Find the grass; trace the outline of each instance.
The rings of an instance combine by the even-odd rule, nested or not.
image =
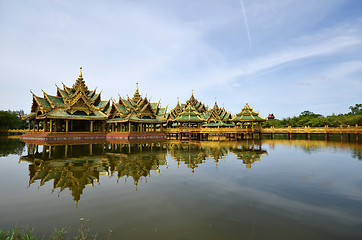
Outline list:
[[[33,229],[19,227],[17,226],[7,231],[1,229],[0,232],[0,240],[46,240],[44,239],[55,240],[71,239],[80,240],[89,240],[93,239],[96,240],[97,238],[97,234],[96,234],[92,236],[89,235],[89,229],[86,223],[87,222],[83,222],[81,227],[78,232],[78,233],[79,234],[72,238],[70,238],[66,235],[70,232],[63,228],[59,229],[55,229],[53,233],[49,236],[48,237],[44,236],[41,238],[39,238],[33,234]],[[109,232],[108,236],[106,236],[106,239],[110,239],[112,232],[110,229]]]

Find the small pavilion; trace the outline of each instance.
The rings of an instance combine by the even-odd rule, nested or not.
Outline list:
[[[102,132],[105,128],[105,121],[107,118],[107,113],[110,109],[110,100],[106,101],[101,101],[101,93],[96,93],[96,89],[92,90],[88,89],[82,76],[82,68],[81,66],[79,76],[71,88],[63,84],[63,89],[57,87],[57,92],[56,96],[48,94],[43,91],[43,97],[39,97],[33,93],[33,99],[31,109],[31,113],[22,117],[23,120],[29,121],[29,130],[36,132],[40,131],[45,132]]]

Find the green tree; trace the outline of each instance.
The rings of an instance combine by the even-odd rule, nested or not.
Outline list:
[[[26,128],[26,122],[22,120],[21,119],[21,115],[24,115],[24,113],[21,109],[21,111],[13,111],[7,110],[9,111],[0,111],[0,129],[4,130],[13,129],[22,129]]]
[[[355,104],[355,106],[350,106],[349,109],[350,109],[352,114],[362,114],[362,104]]]

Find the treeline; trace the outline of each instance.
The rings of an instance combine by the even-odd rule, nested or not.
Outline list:
[[[306,126],[315,127],[322,127],[326,126],[333,127],[345,126],[350,125],[348,126],[353,126],[357,125],[362,126],[362,104],[355,104],[355,106],[349,106],[350,112],[346,114],[341,114],[337,115],[333,114],[329,116],[322,116],[321,114],[317,114],[309,111],[303,111],[299,116],[284,118],[280,120],[276,119],[268,120],[262,124],[263,127],[272,127],[270,126],[279,127],[289,127],[287,126],[296,127],[302,127]]]
[[[0,130],[17,129],[24,129],[27,127],[27,123],[25,121],[21,120],[21,115],[24,115],[24,111],[23,110],[17,111],[13,111],[7,110],[9,111],[2,111],[1,109],[0,114]]]

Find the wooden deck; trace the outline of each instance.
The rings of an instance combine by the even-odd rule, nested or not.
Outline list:
[[[247,128],[243,127],[215,128],[188,128],[190,127],[172,128],[164,129],[163,133],[167,135],[169,138],[174,137],[182,137],[191,139],[196,138],[202,139],[203,136],[227,136],[230,140],[231,138],[238,139],[241,135],[242,139],[244,136],[249,137],[253,137],[258,134],[260,139],[264,135],[270,134],[274,139],[274,134],[288,134],[290,139],[293,134],[306,134],[309,139],[311,134],[324,134],[327,138],[329,134],[340,134],[341,138],[343,138],[343,134],[352,134],[356,135],[356,139],[358,142],[358,135],[362,133],[362,126],[357,126],[337,127],[291,127],[277,128],[273,127],[267,128],[255,127],[251,127]],[[18,130],[0,130],[0,133],[3,133],[7,135],[21,134],[28,133],[33,133],[34,131],[24,130]],[[152,132],[146,132],[142,133],[137,133],[141,135],[145,134],[149,134]],[[117,133],[115,132],[111,133],[106,133],[111,135]],[[43,132],[34,132],[40,134]],[[156,132],[161,133],[160,130]],[[86,132],[81,134],[87,134]]]

